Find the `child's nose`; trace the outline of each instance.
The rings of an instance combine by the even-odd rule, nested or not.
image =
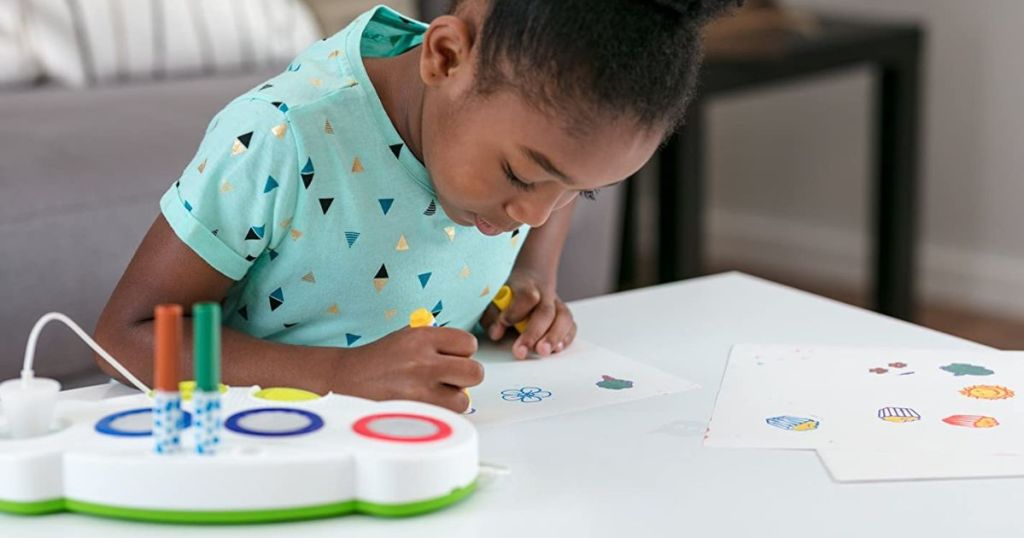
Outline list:
[[[533,228],[541,226],[549,219],[552,212],[562,206],[566,191],[559,188],[525,193],[518,199],[516,204],[510,209],[509,214],[513,219],[528,225]]]

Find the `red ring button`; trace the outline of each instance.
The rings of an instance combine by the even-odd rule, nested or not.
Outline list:
[[[449,437],[452,433],[451,426],[435,418],[421,415],[402,413],[387,413],[370,415],[362,418],[355,422],[352,427],[355,432],[368,438],[388,441],[410,443],[418,443],[436,441]],[[374,423],[383,420],[395,420],[414,421],[428,424],[434,428],[431,433],[423,435],[404,435],[382,431],[374,428]]]

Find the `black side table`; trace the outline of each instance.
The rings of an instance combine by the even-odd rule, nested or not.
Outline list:
[[[921,100],[919,82],[923,30],[917,24],[883,23],[834,18],[822,20],[822,31],[813,38],[792,37],[778,55],[740,60],[708,57],[703,66],[699,91],[688,111],[685,126],[673,136],[657,157],[660,163],[658,222],[659,282],[668,282],[702,274],[704,202],[703,151],[703,126],[706,103],[715,96],[785,82],[820,73],[867,64],[876,68],[878,76],[875,91],[875,175],[873,189],[873,296],[875,308],[881,313],[910,320],[914,309],[919,107]]]

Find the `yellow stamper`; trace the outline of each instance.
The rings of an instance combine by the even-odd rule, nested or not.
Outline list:
[[[409,319],[409,326],[413,328],[436,326],[436,321],[432,313],[425,308],[419,308],[410,314]]]
[[[499,291],[492,301],[492,302],[500,311],[504,312],[511,304],[513,295],[510,287],[504,284]],[[523,333],[525,332],[528,322],[528,317],[515,324],[514,326],[518,332]]]

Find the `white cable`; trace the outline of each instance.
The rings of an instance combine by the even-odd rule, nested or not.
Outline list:
[[[493,463],[479,462],[479,474],[478,485],[483,489],[494,487],[510,474],[511,470],[507,467]]]
[[[52,312],[43,316],[37,321],[30,334],[26,347],[23,368],[21,374],[23,380],[33,378],[33,365],[36,345],[40,333],[44,326],[51,321],[60,321],[70,328],[87,344],[118,372],[122,375],[138,389],[148,394],[150,389],[108,353],[72,320],[65,315],[57,312]]]

